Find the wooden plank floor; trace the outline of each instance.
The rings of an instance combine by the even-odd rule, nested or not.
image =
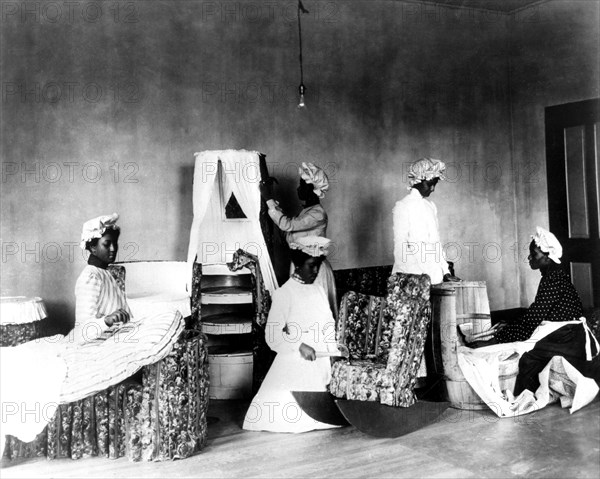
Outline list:
[[[64,459],[60,460],[30,459],[10,463],[0,470],[0,478],[24,478],[37,477],[60,478],[152,478],[156,477],[247,478],[303,477],[386,478],[497,478],[516,477],[539,478],[600,478],[600,401],[597,397],[593,403],[572,415],[555,403],[534,414],[513,419],[499,419],[490,412],[448,409],[439,421],[411,434],[395,439],[371,438],[350,427],[294,435],[245,431],[240,428],[248,402],[240,401],[212,401],[209,412],[219,421],[210,425],[208,446],[193,457],[183,460],[159,463],[133,463],[124,458],[113,460],[98,458],[76,460]]]

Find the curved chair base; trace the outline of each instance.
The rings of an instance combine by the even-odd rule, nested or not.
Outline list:
[[[384,405],[378,402],[372,401],[344,400],[338,399],[334,401],[343,415],[351,425],[355,426],[358,430],[370,436],[386,438],[395,438],[415,431],[435,422],[438,418],[449,406],[450,402],[439,402],[419,401],[409,407],[396,407]]]
[[[347,426],[349,424],[336,405],[335,398],[328,392],[293,391],[292,394],[299,405],[304,412],[313,419],[323,423],[339,426]]]

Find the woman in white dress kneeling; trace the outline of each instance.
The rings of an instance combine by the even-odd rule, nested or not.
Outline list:
[[[335,335],[335,324],[326,293],[321,285],[314,283],[331,241],[323,237],[307,236],[298,239],[290,245],[292,259],[295,269],[289,280],[280,288],[274,292],[265,332],[266,343],[277,355],[260,389],[252,401],[245,417],[243,428],[248,430],[282,432],[300,432],[337,427],[314,420],[303,411],[293,397],[291,391],[326,391],[331,377],[330,353],[337,351]]]

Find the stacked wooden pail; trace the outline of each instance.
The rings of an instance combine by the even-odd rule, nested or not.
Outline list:
[[[434,374],[444,379],[446,390],[446,399],[455,407],[462,409],[483,409],[488,408],[467,382],[458,364],[457,350],[461,343],[458,337],[457,325],[470,323],[472,333],[479,333],[491,328],[491,319],[486,285],[486,281],[462,281],[445,283],[432,286],[431,290],[432,312],[432,349],[431,360],[433,364]],[[516,362],[511,368],[501,371],[500,382],[500,388],[512,390],[518,369]]]

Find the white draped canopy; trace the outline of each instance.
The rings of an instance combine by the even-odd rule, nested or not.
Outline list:
[[[194,261],[204,264],[221,264],[231,261],[233,253],[240,248],[258,256],[265,287],[272,293],[278,286],[271,260],[260,225],[259,217],[261,202],[259,183],[261,178],[258,152],[242,150],[213,150],[196,153],[193,189],[193,212],[194,216],[191,229],[188,256],[188,261],[190,272]],[[242,219],[226,219],[225,214],[225,206],[232,193],[235,197],[246,217]]]

